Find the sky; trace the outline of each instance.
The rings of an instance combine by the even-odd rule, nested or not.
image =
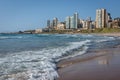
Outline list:
[[[79,18],[82,19],[87,19],[85,18],[90,17],[93,19],[91,20],[95,20],[96,13],[96,9],[103,8],[107,9],[107,12],[111,13],[112,18],[119,17],[120,17],[120,11],[119,6],[120,0],[0,0],[0,32],[12,32],[28,30],[32,29],[43,28],[46,26],[47,22],[48,19],[52,20],[55,17],[57,17],[59,21],[64,21],[67,16],[71,16],[76,12],[80,13],[79,14]]]

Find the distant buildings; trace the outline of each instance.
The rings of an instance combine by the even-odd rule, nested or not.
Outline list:
[[[112,27],[112,18],[110,13],[107,13],[107,17],[106,15],[107,19],[106,17],[107,27],[110,28]]]
[[[82,28],[84,30],[90,29],[94,29],[95,27],[95,22],[91,20],[91,17],[89,17],[85,20],[82,20],[81,18],[80,23],[81,27],[79,28]]]
[[[54,18],[53,21],[53,28],[56,28],[58,23],[58,19],[56,18]]]
[[[96,12],[96,28],[105,28],[109,27],[109,23],[112,19],[110,13],[107,13],[106,9],[97,9]]]
[[[78,28],[79,20],[79,15],[76,11],[76,13],[74,13],[74,29],[77,29]]]
[[[88,30],[93,30],[97,28],[116,28],[120,27],[120,18],[116,18],[113,20],[112,20],[110,12],[109,14],[106,9],[97,9],[96,12],[96,19],[95,21],[91,20],[91,17],[89,17],[85,20],[83,20],[79,18],[79,14],[77,12],[72,15],[73,16],[68,16],[66,17],[64,22],[60,22],[59,23],[58,18],[54,18],[52,21],[48,20],[47,21],[47,28],[50,30],[78,30],[76,29],[81,30],[86,30],[90,29]]]
[[[49,20],[47,20],[47,28],[54,29],[57,27],[58,22],[58,18],[55,17],[52,21],[52,22]]]
[[[66,17],[65,23],[66,21],[66,29],[77,29],[78,28],[79,18],[78,13],[74,13],[74,15],[69,17],[70,16]]]
[[[105,28],[106,26],[106,9],[100,9],[96,10],[96,28]]]
[[[83,20],[81,21],[82,29],[86,30],[87,28],[88,30],[88,21],[87,20]]]
[[[57,24],[57,28],[55,29],[60,30],[65,30],[65,23],[63,22],[61,22]]]
[[[75,29],[75,21],[74,16],[71,16],[70,19],[70,29]]]
[[[65,23],[66,29],[70,29],[71,25],[70,27],[71,24],[69,23],[71,23],[69,15],[68,17],[66,17]]]
[[[120,18],[118,17],[116,18],[114,18],[114,19],[111,23],[112,26],[110,27],[115,28],[120,28]]]
[[[35,33],[42,33],[42,29],[37,29],[36,28]]]
[[[47,20],[47,28],[50,28],[51,26],[50,20]]]

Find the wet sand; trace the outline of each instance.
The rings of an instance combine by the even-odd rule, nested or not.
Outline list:
[[[99,35],[106,36],[111,36],[120,37],[120,33],[95,33],[95,35]]]
[[[110,48],[99,50],[88,51],[89,54],[85,53],[87,54],[80,56],[65,60],[59,62],[57,65],[59,69],[58,68],[58,72],[60,77],[56,80],[120,80],[120,46],[115,46],[117,47]]]

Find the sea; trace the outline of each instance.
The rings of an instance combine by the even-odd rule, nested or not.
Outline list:
[[[95,49],[100,49],[113,47],[120,44],[120,37],[104,36],[93,35],[87,34],[0,34],[0,80],[57,80],[55,79],[59,77],[58,71],[57,73],[57,68],[56,64],[60,61],[66,59],[72,58],[73,57],[85,55],[88,50]]]

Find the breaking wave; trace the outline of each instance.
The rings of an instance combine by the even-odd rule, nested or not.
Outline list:
[[[17,53],[9,54],[6,56],[2,58],[0,58],[0,80],[53,80],[59,77],[59,76],[57,72],[57,68],[55,63],[62,59],[64,59],[77,56],[77,55],[81,55],[85,53],[87,51],[88,47],[85,45],[91,41],[89,40],[84,40],[86,41],[76,42],[71,42],[70,41],[69,46],[64,47],[60,47],[49,49],[43,49],[40,51],[26,51]]]
[[[22,36],[10,37],[1,36],[0,39],[19,39],[24,38]]]

